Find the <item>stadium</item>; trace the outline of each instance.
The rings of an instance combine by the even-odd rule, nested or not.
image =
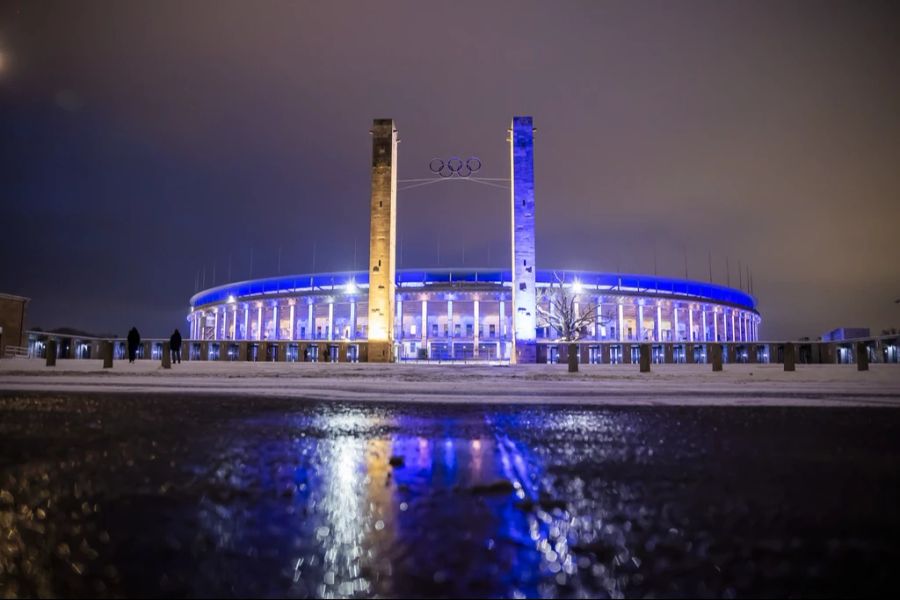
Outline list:
[[[250,341],[248,360],[364,361],[360,348],[368,338],[368,272],[345,272],[275,277],[228,284],[201,291],[192,297],[189,317],[190,339],[207,341],[210,359],[238,360],[242,345],[228,342]],[[629,342],[671,342],[654,347],[656,360],[663,363],[666,347],[672,350],[671,362],[695,362],[685,355],[690,343],[699,363],[704,360],[706,342],[756,342],[761,319],[754,297],[740,290],[703,282],[643,275],[540,270],[536,271],[537,303],[550,311],[549,301],[543,294],[555,282],[561,282],[581,305],[597,308],[596,318],[580,338],[584,363],[633,362],[622,354],[633,349]],[[397,270],[394,306],[393,356],[398,360],[511,360],[512,295],[510,271],[486,269]],[[559,333],[539,318],[535,330],[538,363],[559,361]],[[190,351],[199,354],[199,344]]]
[[[364,272],[327,273],[270,278],[230,284],[203,291],[191,298],[189,358],[197,351],[203,359],[258,360],[261,351],[268,360],[389,362],[395,360],[490,360],[514,363],[555,362],[568,354],[568,345],[555,342],[579,339],[581,362],[630,362],[635,348],[627,344],[656,342],[656,359],[667,362],[705,360],[705,342],[755,342],[760,321],[754,297],[739,290],[700,282],[639,275],[540,270],[536,269],[535,234],[534,128],[531,116],[513,117],[508,132],[511,176],[500,185],[510,190],[511,270],[396,270],[397,183],[423,184],[420,180],[397,179],[398,132],[392,119],[375,119],[372,130],[369,268]],[[482,161],[476,157],[433,158],[428,167],[434,175],[426,184],[455,179],[475,180]],[[554,310],[571,306],[585,307],[591,318],[579,320],[580,330],[562,335],[552,327]],[[565,306],[549,301],[561,293],[568,297]]]

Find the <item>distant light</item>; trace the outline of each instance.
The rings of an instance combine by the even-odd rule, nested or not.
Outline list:
[[[358,289],[356,285],[354,280],[351,279],[345,286],[345,292],[349,294],[353,294],[357,293]]]
[[[229,303],[235,303],[236,301],[234,296],[233,295],[229,295],[227,301]]]
[[[575,294],[579,294],[583,292],[583,286],[581,282],[577,279],[573,283],[572,287],[573,291]]]

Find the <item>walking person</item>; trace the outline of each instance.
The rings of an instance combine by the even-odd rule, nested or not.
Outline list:
[[[177,328],[176,328],[170,338],[170,348],[172,356],[172,362],[175,363],[180,364],[181,360],[181,354],[182,338],[180,333]]]
[[[137,351],[141,341],[140,335],[136,327],[132,327],[127,336],[127,344],[129,363],[134,363],[137,355]]]

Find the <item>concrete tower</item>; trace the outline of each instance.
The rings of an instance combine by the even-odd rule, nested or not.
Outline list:
[[[393,348],[396,253],[396,184],[397,132],[392,119],[375,119],[372,130],[373,142],[370,215],[369,286],[368,291],[368,361],[373,362],[388,362],[392,360]]]
[[[518,116],[513,118],[509,136],[511,160],[512,291],[512,326],[513,350],[510,358],[513,363],[536,363],[536,310],[535,223],[534,171],[533,158],[533,124],[531,116]]]

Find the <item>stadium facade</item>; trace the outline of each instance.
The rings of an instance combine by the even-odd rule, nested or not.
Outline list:
[[[587,362],[601,362],[602,346],[611,354],[606,362],[622,362],[623,343],[648,342],[695,343],[699,350],[702,342],[756,342],[761,319],[753,297],[743,291],[703,282],[641,275],[536,270],[537,306],[549,311],[548,288],[560,279],[579,304],[596,308],[596,320],[582,333],[581,344],[586,346]],[[368,317],[369,280],[365,271],[275,277],[225,285],[200,292],[191,299],[190,339],[219,343],[242,341],[257,342],[307,342],[317,354],[319,346],[345,348],[350,360],[360,360],[359,342],[367,343],[371,332]],[[487,269],[459,270],[397,270],[395,278],[392,349],[395,359],[462,359],[511,360],[513,350],[513,301],[511,272]],[[536,362],[554,361],[559,332],[537,318],[534,333]],[[305,357],[291,356],[292,360],[322,360],[306,351]],[[300,351],[299,344],[290,349],[292,355]]]

